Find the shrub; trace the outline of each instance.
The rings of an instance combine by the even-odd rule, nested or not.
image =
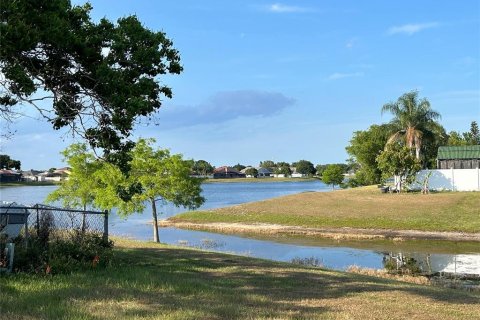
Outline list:
[[[17,239],[17,243],[14,264],[14,269],[18,271],[34,273],[67,273],[82,269],[90,268],[103,267],[110,263],[113,253],[113,242],[104,240],[102,236],[94,233],[84,233],[76,230],[67,232],[57,233],[54,237],[51,233],[46,246],[43,237],[35,235],[30,235],[27,248],[21,243],[22,239]]]

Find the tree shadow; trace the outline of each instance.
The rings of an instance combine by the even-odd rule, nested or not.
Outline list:
[[[208,319],[281,318],[315,318],[327,313],[335,312],[335,304],[347,302],[350,298],[368,293],[399,292],[428,300],[439,305],[479,305],[480,300],[477,294],[440,288],[425,287],[362,275],[343,273],[293,266],[288,264],[181,248],[173,249],[149,244],[147,248],[117,248],[114,264],[106,269],[66,275],[58,275],[48,279],[40,279],[38,288],[34,290],[21,290],[14,277],[9,277],[5,285],[0,284],[0,298],[4,289],[8,300],[0,299],[0,319],[5,314],[47,318],[86,318],[90,319],[113,318],[150,318],[171,313],[173,318]]]

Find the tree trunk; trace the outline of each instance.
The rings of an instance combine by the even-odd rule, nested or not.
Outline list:
[[[86,208],[86,204],[84,204],[83,209],[84,213],[81,215],[83,215],[82,220],[82,224],[81,229],[82,233],[85,233],[86,225],[86,213],[85,215]]]
[[[153,220],[153,232],[154,234],[153,241],[158,243],[161,241],[159,241],[158,222],[157,215],[156,204],[154,199],[151,199],[152,208]]]
[[[416,155],[416,159],[419,160],[420,158],[420,145],[416,144],[415,147],[416,154],[414,155]]]

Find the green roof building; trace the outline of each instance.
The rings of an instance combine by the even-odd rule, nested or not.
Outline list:
[[[439,147],[437,157],[437,169],[474,169],[480,167],[480,145],[468,145],[466,146],[445,146]]]

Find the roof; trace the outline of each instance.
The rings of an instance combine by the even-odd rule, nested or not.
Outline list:
[[[266,174],[270,174],[273,172],[270,169],[261,167],[261,168],[258,169],[258,173]]]
[[[240,172],[235,169],[231,167],[225,166],[224,166],[214,169],[214,173],[233,173],[240,174]]]
[[[443,146],[439,147],[438,151],[437,160],[456,159],[480,159],[480,145],[469,145],[467,146]]]

